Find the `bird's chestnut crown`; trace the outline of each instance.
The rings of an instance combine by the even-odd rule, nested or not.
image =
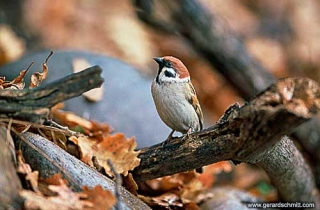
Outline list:
[[[185,65],[178,59],[174,57],[170,56],[165,56],[161,58],[156,57],[156,58],[153,59],[159,64],[159,68],[157,77],[156,79],[158,83],[160,79],[161,80],[166,81],[170,81],[172,82],[176,80],[183,79],[189,79],[190,76],[188,71]],[[161,79],[158,78],[161,77]]]

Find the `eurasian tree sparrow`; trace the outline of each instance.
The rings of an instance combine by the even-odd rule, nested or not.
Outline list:
[[[188,135],[193,132],[202,130],[203,126],[203,116],[199,102],[197,98],[195,90],[191,82],[189,73],[185,65],[177,58],[170,56],[166,56],[161,58],[153,58],[159,65],[159,69],[157,75],[152,84],[151,89],[152,94],[157,111],[160,117],[165,124],[172,129],[172,131],[164,143],[172,139],[173,131],[177,131]]]

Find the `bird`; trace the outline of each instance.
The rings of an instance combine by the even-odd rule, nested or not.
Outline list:
[[[188,69],[179,59],[172,56],[166,56],[162,57],[158,57],[152,58],[158,63],[159,67],[157,74],[151,85],[151,91],[156,109],[162,121],[172,130],[167,138],[162,145],[164,145],[171,140],[174,132],[177,131],[181,133],[185,136],[189,136],[193,132],[199,131],[203,129],[203,115],[199,101],[197,97],[195,89],[191,82],[190,75]]]

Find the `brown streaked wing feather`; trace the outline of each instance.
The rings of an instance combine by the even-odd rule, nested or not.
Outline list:
[[[187,99],[193,107],[194,108],[199,119],[200,126],[200,130],[204,129],[203,128],[203,116],[199,101],[198,101],[197,97],[196,92],[192,84],[190,83],[189,82],[189,87],[191,91],[189,92],[193,93],[189,96],[186,97],[188,97]]]

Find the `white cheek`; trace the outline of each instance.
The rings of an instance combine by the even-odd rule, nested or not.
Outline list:
[[[166,67],[163,67],[163,68],[160,74],[159,75],[159,80],[162,82],[174,82],[179,81],[179,74],[176,73],[174,69]],[[169,77],[165,76],[165,71],[167,71],[173,74],[176,74],[176,77]]]
[[[178,75],[174,69],[173,68],[163,67],[162,72],[163,74],[166,70],[167,71],[174,75]]]

